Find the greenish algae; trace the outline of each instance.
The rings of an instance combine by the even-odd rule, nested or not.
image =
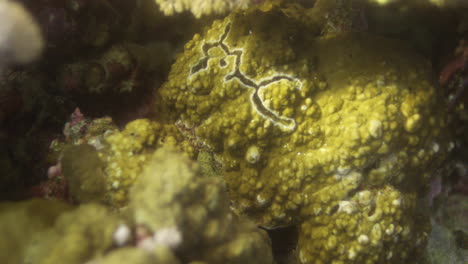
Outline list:
[[[97,152],[93,146],[85,144],[73,146],[65,148],[61,162],[62,171],[68,181],[69,191],[72,199],[77,202],[81,203],[90,202],[104,202],[106,193],[106,176],[104,173],[104,164],[100,159]]]

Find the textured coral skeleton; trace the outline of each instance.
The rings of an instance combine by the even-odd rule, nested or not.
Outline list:
[[[243,48],[232,49],[224,42],[228,35],[231,27],[231,23],[228,23],[225,28],[224,32],[218,41],[214,42],[208,42],[203,44],[202,49],[203,56],[196,64],[192,66],[189,78],[204,70],[208,69],[208,63],[211,57],[209,53],[211,49],[220,48],[226,56],[220,60],[219,67],[223,68],[227,66],[226,58],[233,55],[235,59],[234,64],[235,66],[232,72],[225,76],[224,81],[229,82],[235,79],[237,79],[244,87],[253,89],[250,98],[251,103],[256,112],[266,119],[270,121],[275,125],[286,131],[294,131],[296,127],[296,121],[292,118],[284,117],[279,115],[267,106],[259,94],[261,90],[276,82],[286,81],[293,82],[296,89],[301,90],[302,88],[302,84],[300,80],[292,76],[285,74],[280,74],[269,77],[263,78],[258,82],[241,72],[240,67],[242,63]]]

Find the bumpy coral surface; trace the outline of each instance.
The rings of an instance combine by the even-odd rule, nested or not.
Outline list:
[[[198,18],[203,15],[218,14],[230,11],[236,8],[244,8],[248,6],[254,1],[248,0],[154,0],[160,5],[160,9],[164,12],[165,15],[172,15],[175,13],[180,13],[184,11],[190,11]]]
[[[170,148],[163,148],[156,151],[145,168],[144,172],[135,183],[130,192],[130,202],[129,206],[133,211],[136,224],[140,226],[146,226],[150,231],[154,232],[153,239],[148,243],[156,245],[161,244],[183,253],[186,259],[193,259],[206,261],[206,263],[273,263],[269,240],[264,232],[256,227],[253,223],[232,213],[229,205],[229,201],[225,187],[220,179],[203,175],[198,165]]]
[[[127,124],[123,131],[109,135],[106,139],[110,147],[100,152],[100,157],[106,164],[105,172],[107,177],[109,199],[111,203],[116,206],[123,206],[127,201],[127,194],[131,186],[135,180],[142,172],[144,166],[155,149],[159,147],[164,143],[175,145],[177,143],[188,155],[193,155],[193,148],[183,141],[181,135],[174,126],[163,125],[147,119],[138,119]]]
[[[71,184],[70,190],[73,200],[80,202],[102,202],[115,207],[125,206],[128,201],[128,191],[142,171],[152,153],[164,143],[175,145],[176,144],[190,156],[194,156],[194,149],[188,142],[183,140],[182,136],[174,125],[165,125],[146,119],[138,119],[128,123],[122,131],[103,129],[108,126],[100,126],[100,120],[104,121],[108,119],[96,119],[90,123],[84,135],[75,135],[79,138],[72,142],[74,146],[61,146],[58,150],[64,149],[61,164],[64,176]]]
[[[415,198],[428,182],[432,170],[445,155],[449,147],[443,135],[445,124],[444,113],[431,82],[429,65],[402,43],[362,33],[328,35],[321,38],[313,35],[309,27],[299,21],[308,21],[307,12],[274,9],[267,13],[256,10],[232,14],[222,21],[217,21],[202,35],[197,35],[189,42],[173,67],[168,81],[159,92],[166,111],[173,113],[172,118],[192,129],[198,142],[215,153],[216,160],[222,163],[226,172],[225,177],[235,209],[252,216],[260,225],[272,228],[301,223],[298,255],[302,263],[402,263],[408,261],[420,243],[424,243],[426,224],[414,217],[417,206]]]
[[[421,254],[426,237],[425,231],[429,226],[427,220],[417,213],[415,195],[404,194],[389,186],[383,188],[359,191],[347,199],[339,201],[338,205],[328,213],[318,215],[305,222],[301,225],[299,260],[304,263],[408,263],[409,252]],[[413,247],[417,248],[412,251]]]

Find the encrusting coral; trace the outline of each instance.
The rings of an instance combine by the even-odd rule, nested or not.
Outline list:
[[[235,209],[254,218],[258,224],[271,228],[300,224],[298,254],[301,263],[410,263],[420,252],[428,231],[427,218],[417,215],[417,197],[428,183],[432,171],[445,157],[450,145],[443,133],[446,123],[443,117],[445,112],[436,99],[437,95],[431,81],[429,64],[415,54],[403,43],[363,33],[332,34],[321,37],[314,35],[315,29],[303,21],[309,21],[309,11],[293,5],[264,12],[255,9],[231,14],[223,20],[218,20],[203,34],[194,36],[173,66],[168,80],[159,91],[163,110],[174,120],[192,129],[197,140],[215,154],[215,159],[223,165],[227,186]]]
[[[180,13],[184,11],[190,11],[195,17],[199,18],[203,15],[207,15],[220,14],[230,11],[237,8],[244,9],[251,5],[253,1],[251,0],[185,0],[154,0],[160,5],[160,9],[164,12],[165,15],[172,15],[176,13]]]

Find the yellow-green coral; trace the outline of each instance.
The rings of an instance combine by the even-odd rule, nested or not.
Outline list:
[[[0,260],[4,263],[38,263],[31,261],[36,259],[30,256],[35,254],[27,248],[36,246],[41,239],[41,237],[37,235],[52,227],[53,227],[56,220],[61,214],[70,210],[71,206],[61,202],[36,199],[19,202],[4,202],[0,204],[0,232],[4,235],[0,242]],[[43,237],[43,241],[47,238]]]
[[[273,228],[302,222],[299,252],[303,251],[303,263],[341,261],[341,257],[324,256],[312,249],[317,247],[309,236],[314,222],[329,216],[337,206],[351,199],[356,192],[368,190],[373,193],[374,189],[393,190],[405,200],[417,195],[428,182],[432,169],[444,158],[449,148],[444,133],[445,123],[443,106],[439,102],[430,78],[430,65],[400,42],[361,33],[328,36],[320,38],[306,32],[315,32],[314,27],[303,23],[307,11],[292,13],[274,9],[266,13],[256,10],[232,14],[222,21],[217,21],[202,35],[197,35],[185,46],[185,50],[173,66],[168,81],[159,91],[165,108],[178,122],[194,128],[197,139],[214,152],[216,160],[224,165],[226,182],[235,208],[250,215],[261,225]],[[392,209],[386,218],[379,219],[373,224],[408,223],[410,239],[400,242],[407,247],[405,251],[395,251],[389,262],[408,261],[407,253],[414,249],[416,240],[425,232],[423,227],[413,228],[411,220],[415,205]],[[382,263],[385,247],[373,248],[370,244],[361,246],[366,254],[346,259],[345,263]],[[360,236],[336,235],[348,253]],[[341,224],[347,226],[364,219],[358,217]]]
[[[120,131],[116,130],[94,131],[96,141],[87,140],[92,146],[85,144],[68,147],[63,152],[62,165],[64,175],[71,184],[70,190],[73,198],[79,202],[102,202],[117,207],[126,205],[128,192],[134,181],[141,173],[149,157],[157,148],[163,144],[177,145],[179,149],[183,150],[188,156],[192,157],[196,156],[196,151],[189,141],[183,139],[175,125],[163,125],[157,122],[146,119],[138,119],[127,124],[124,130]],[[81,138],[80,143],[84,143]]]
[[[151,158],[143,173],[137,180],[131,189],[129,206],[133,212],[136,224],[147,227],[154,232],[156,238],[163,233],[158,243],[166,244],[177,251],[182,252],[191,259],[203,260],[207,263],[259,263],[269,264],[273,262],[269,240],[264,231],[257,228],[255,224],[242,217],[238,216],[231,211],[225,186],[219,178],[203,175],[199,166],[172,148],[163,147],[157,150]]]
[[[160,9],[163,11],[165,15],[172,15],[176,13],[180,13],[184,11],[188,11],[192,12],[195,17],[199,18],[203,15],[218,14],[224,13],[232,10],[236,8],[246,8],[251,4],[252,0],[154,0],[160,5]]]
[[[159,247],[154,250],[154,254],[138,248],[134,248],[128,247],[113,251],[101,259],[97,259],[95,263],[104,264],[124,264],[128,263],[137,264],[151,264],[155,263],[174,264],[179,264],[180,262],[173,254],[170,250],[164,247]]]
[[[89,202],[106,202],[106,176],[104,172],[105,164],[99,159],[97,151],[90,145],[82,144],[80,145],[67,147],[63,152],[63,156],[61,160],[61,166],[63,173],[66,177],[69,190],[71,196],[74,201],[82,203]]]
[[[47,200],[32,199],[27,201],[4,203],[0,203],[0,228],[4,236],[0,243],[0,259],[2,263],[35,263],[40,264],[65,263],[74,264],[85,263],[95,257],[105,255],[113,246],[113,234],[117,226],[123,222],[119,216],[110,212],[106,207],[94,204],[88,204],[75,208],[62,202]]]
[[[107,176],[107,188],[110,203],[117,206],[125,205],[127,201],[127,194],[129,189],[137,177],[141,174],[143,166],[146,164],[149,157],[155,150],[159,146],[165,142],[169,144],[175,144],[181,141],[181,136],[177,131],[176,126],[163,125],[147,119],[138,119],[127,124],[123,131],[114,133],[105,137],[109,147],[99,153],[100,158],[106,163],[104,171]],[[192,149],[182,142],[180,147],[190,154]]]
[[[113,247],[113,235],[119,224],[125,223],[119,216],[114,214],[105,207],[94,204],[85,204],[72,211],[60,215],[57,220],[54,227],[42,234],[43,242],[39,241],[30,249],[38,253],[33,263],[48,264],[59,263],[63,261],[65,263],[83,263],[90,259],[103,255]]]
[[[422,245],[426,242],[428,226],[428,221],[417,214],[415,194],[404,194],[389,186],[379,189],[365,190],[358,192],[348,199],[340,201],[337,206],[327,213],[312,217],[301,225],[298,256],[302,263],[405,263],[411,254],[420,253],[424,247],[412,247]],[[309,214],[315,214],[312,210]]]
[[[141,119],[129,123],[123,131],[114,133],[105,138],[110,147],[99,154],[100,158],[107,164],[104,171],[107,176],[107,186],[109,193],[111,203],[116,204],[121,204],[126,201],[127,192],[130,185],[141,172],[141,168],[145,162],[149,154],[154,150],[154,146],[160,127],[146,119]]]
[[[270,241],[265,231],[259,228],[250,220],[233,212],[230,207],[226,189],[220,178],[204,175],[198,165],[181,152],[169,145],[161,148],[151,155],[144,167],[142,175],[137,178],[131,190],[130,201],[124,210],[113,210],[100,204],[84,203],[74,208],[71,205],[56,201],[34,199],[23,202],[0,203],[0,230],[5,237],[0,242],[0,259],[2,263],[27,263],[50,264],[63,262],[69,264],[96,263],[163,263],[167,264],[188,263],[224,263],[241,264],[246,263],[273,264],[273,259]],[[81,145],[76,147],[92,148],[91,146]]]

